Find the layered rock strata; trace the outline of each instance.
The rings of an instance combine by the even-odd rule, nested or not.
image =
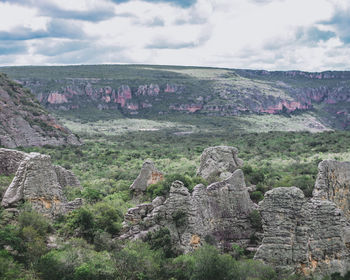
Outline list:
[[[250,199],[244,180],[243,172],[237,169],[228,179],[212,184],[207,187],[201,184],[196,186],[191,194],[181,181],[176,181],[172,184],[168,198],[158,197],[150,203],[138,205],[137,207],[129,209],[125,217],[122,239],[142,239],[146,237],[149,232],[153,232],[158,230],[162,227],[168,228],[170,232],[173,245],[181,252],[188,252],[201,245],[206,240],[210,240],[215,243],[219,247],[224,248],[231,248],[232,242],[245,246],[249,243],[250,238],[255,231],[252,227],[249,218],[249,214],[255,209],[255,205]]]

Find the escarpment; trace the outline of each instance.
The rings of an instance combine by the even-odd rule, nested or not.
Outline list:
[[[34,209],[48,216],[52,217],[58,214],[62,214],[81,206],[83,201],[79,198],[71,202],[67,201],[63,191],[65,187],[69,186],[74,187],[80,187],[80,183],[73,173],[60,166],[52,165],[50,156],[37,153],[26,153],[5,149],[0,149],[0,153],[1,167],[0,174],[7,174],[15,173],[15,176],[6,191],[1,202],[1,206],[8,208],[17,207],[22,201],[26,201],[30,203]]]
[[[218,69],[158,66],[139,66],[106,65],[102,66],[85,65],[84,66],[50,67],[17,67],[13,68],[7,67],[2,69],[34,93],[41,104],[50,109],[59,110],[76,110],[94,107],[103,110],[118,110],[126,115],[147,114],[155,115],[162,114],[176,114],[180,112],[190,114],[199,114],[213,116],[240,116],[248,114],[256,115],[267,114],[279,114],[283,115],[313,111],[318,117],[317,126],[319,130],[325,130],[331,128],[348,130],[350,126],[350,117],[349,108],[350,96],[349,71],[312,73],[297,71],[269,71],[226,69]],[[30,70],[30,77],[26,74]],[[46,72],[53,72],[49,76]]]

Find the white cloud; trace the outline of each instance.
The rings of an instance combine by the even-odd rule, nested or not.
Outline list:
[[[41,3],[49,4],[60,9],[60,14],[69,11],[69,16],[74,16],[73,10],[80,16],[73,20],[85,35],[80,38],[59,38],[52,40],[38,38],[27,41],[28,53],[10,54],[13,59],[12,64],[44,64],[51,63],[64,64],[70,61],[78,63],[136,63],[216,66],[236,68],[252,68],[273,70],[284,69],[297,69],[313,71],[332,69],[346,69],[345,58],[349,53],[349,46],[340,40],[335,27],[321,23],[331,19],[336,11],[350,9],[350,1],[343,0],[199,0],[191,7],[185,8],[164,2],[158,3],[135,0],[119,4],[106,0],[47,0],[38,2],[36,7],[23,6],[0,2],[0,30],[9,32],[17,27],[25,27],[34,30],[47,30],[52,18],[40,14]],[[83,19],[81,12],[88,12],[98,10],[103,13],[107,10],[111,11],[112,17],[105,16],[90,21],[86,13]],[[9,65],[9,59],[0,53],[0,64]],[[311,39],[308,29],[315,31]],[[61,21],[64,26],[65,18]]]

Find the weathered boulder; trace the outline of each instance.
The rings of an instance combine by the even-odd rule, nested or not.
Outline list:
[[[63,168],[52,165],[50,156],[37,153],[32,153],[28,154],[25,154],[25,158],[21,160],[12,182],[4,194],[1,205],[6,208],[16,207],[22,201],[29,201],[34,209],[48,216],[55,216],[56,214],[63,213],[74,208],[79,207],[83,202],[79,200],[72,202],[68,202],[63,192],[67,180],[63,180],[62,175],[67,172],[70,176],[67,181],[78,183],[76,186],[80,186],[79,181],[75,178],[73,180],[74,175]],[[8,153],[13,155],[13,150]],[[6,152],[2,148],[1,152]]]
[[[349,211],[350,163],[345,163],[327,160],[319,163],[319,171],[312,199],[307,199],[299,188],[294,187],[288,188],[277,188],[265,193],[264,200],[259,203],[259,209],[263,223],[264,238],[254,258],[259,259],[266,263],[274,265],[279,271],[300,272],[307,276],[314,275],[317,279],[335,272],[345,274],[350,268],[350,248]]]
[[[318,168],[318,174],[313,193],[313,197],[318,199],[327,200],[333,201],[338,207],[342,209],[344,214],[349,221],[350,219],[350,162],[342,162],[331,160],[325,160],[320,162]]]
[[[188,252],[200,245],[205,240],[210,240],[222,248],[231,247],[232,243],[237,243],[243,246],[248,244],[251,236],[255,231],[250,222],[249,215],[256,207],[250,199],[244,180],[243,172],[237,169],[228,179],[212,184],[207,187],[201,184],[196,186],[191,194],[181,181],[176,181],[172,184],[169,196],[166,200],[160,197],[156,198],[152,203],[142,204],[128,211],[125,217],[122,239],[144,239],[149,232],[153,232],[163,227],[169,228],[173,245],[181,252]]]
[[[54,167],[57,177],[59,183],[63,188],[69,186],[73,187],[77,187],[81,188],[80,182],[79,181],[73,172],[70,171],[58,165],[55,165]]]
[[[0,175],[3,175],[8,176],[16,173],[21,161],[27,156],[27,154],[23,152],[19,151],[1,148],[0,151]]]
[[[201,156],[200,161],[200,165],[198,170],[197,175],[202,177],[207,180],[210,180],[216,178],[225,179],[229,177],[235,170],[243,165],[243,161],[238,158],[238,149],[234,147],[226,146],[217,146],[215,147],[210,147],[204,150]]]
[[[131,191],[132,189],[136,195],[142,194],[142,193],[146,191],[146,190],[149,185],[154,184],[162,180],[163,180],[163,173],[157,170],[157,169],[152,161],[148,160],[147,159],[144,163],[138,176],[130,187]]]

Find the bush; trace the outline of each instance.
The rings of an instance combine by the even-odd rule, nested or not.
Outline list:
[[[253,228],[257,231],[261,231],[262,229],[262,220],[260,214],[258,210],[253,210],[249,215],[249,219]]]
[[[172,247],[172,242],[169,229],[165,227],[163,227],[157,231],[152,233],[149,232],[146,237],[145,241],[149,244],[151,249],[154,250],[162,250],[164,253],[165,257],[170,258],[175,256],[176,255]]]

